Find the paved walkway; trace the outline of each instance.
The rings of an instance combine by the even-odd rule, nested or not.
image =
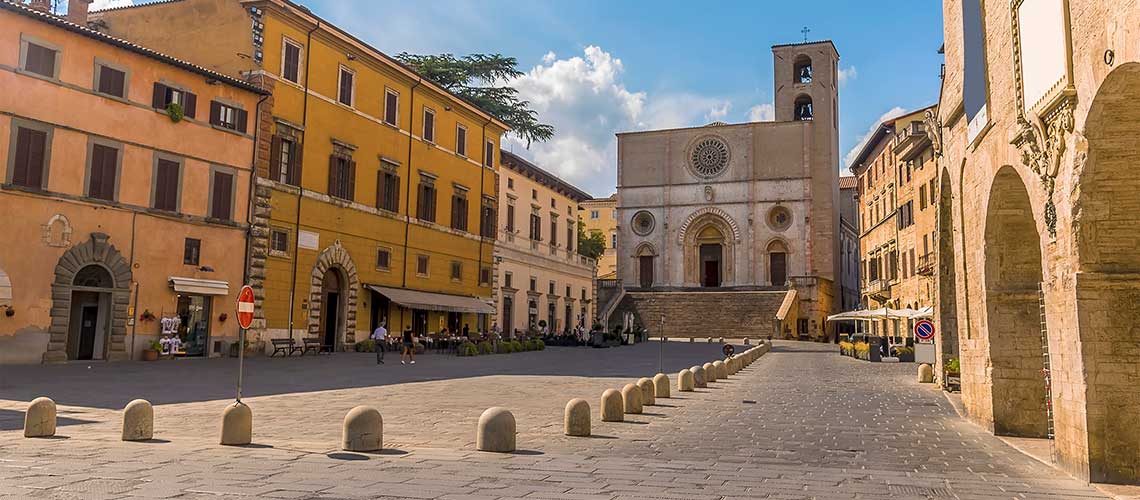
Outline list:
[[[255,416],[255,446],[238,448],[216,446],[216,420],[224,401],[187,397],[157,407],[158,443],[117,442],[116,403],[130,397],[111,384],[99,396],[79,390],[106,377],[128,383],[123,376],[71,377],[72,366],[56,367],[68,377],[36,372],[50,390],[60,377],[81,388],[60,398],[73,411],[93,422],[60,427],[61,439],[27,440],[16,430],[0,431],[0,498],[280,498],[484,498],[577,499],[662,498],[674,499],[797,498],[1101,498],[1097,492],[1023,455],[956,415],[939,391],[913,383],[913,365],[869,364],[836,355],[833,346],[777,342],[777,348],[737,375],[700,392],[680,394],[623,423],[594,422],[594,438],[561,437],[561,409],[570,397],[585,397],[595,409],[601,390],[656,372],[659,345],[645,345],[615,349],[551,349],[541,352],[416,364],[419,375],[406,371],[365,372],[367,356],[348,355],[294,364],[301,394],[286,391],[290,383],[262,381],[249,400]],[[340,419],[349,406],[375,403],[385,415],[386,451],[375,455],[336,451]],[[475,418],[483,408],[506,402],[520,422],[519,453],[505,455],[471,452]],[[665,361],[669,372],[716,355],[716,345],[667,344]],[[338,387],[330,380],[356,380],[364,373],[393,373],[392,377],[448,377],[452,371],[471,376],[374,386],[371,380]],[[158,370],[150,365],[133,364],[123,370]],[[21,404],[11,400],[1,406],[11,410]],[[19,399],[0,388],[0,398]],[[328,374],[314,363],[330,363]],[[495,369],[516,375],[490,375]],[[274,370],[258,370],[265,378]]]

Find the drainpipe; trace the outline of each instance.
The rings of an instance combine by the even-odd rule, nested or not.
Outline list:
[[[140,284],[134,276],[134,262],[137,212],[132,212],[131,231],[131,248],[129,258],[129,266],[132,272],[132,280],[134,283],[134,298],[133,311],[131,317],[131,343],[129,357],[130,360],[134,360],[135,343],[137,330],[137,309],[139,297],[139,290]]]
[[[402,288],[407,288],[407,264],[409,259],[408,250],[409,246],[410,216],[410,188],[412,184],[412,157],[414,137],[414,96],[415,90],[422,82],[422,77],[411,87],[409,103],[409,110],[408,131],[409,137],[407,155],[407,173],[405,187],[405,229],[403,249],[404,251],[404,260],[402,274]]]
[[[483,141],[482,152],[482,157],[479,161],[480,183],[480,195],[479,206],[480,222],[482,222],[483,208],[482,206],[485,186],[484,180],[485,176],[484,168],[487,167],[486,160],[488,151],[486,133],[486,126],[493,120],[489,117],[482,127],[482,137]],[[479,245],[477,273],[477,285],[478,287],[482,274],[482,251],[484,247],[484,237],[482,224],[480,224],[479,235]],[[490,286],[494,276],[489,276],[488,286]],[[493,158],[490,166],[493,170]],[[493,224],[497,225],[497,221],[492,221]],[[494,296],[494,291],[492,290],[492,299]],[[492,255],[492,262],[494,257]]]
[[[289,326],[289,339],[293,338],[295,315],[295,304],[296,284],[299,253],[298,249],[300,228],[300,224],[303,195],[303,179],[298,175],[298,187],[296,214],[294,227],[295,231],[290,286],[288,322]],[[308,30],[306,35],[304,93],[303,101],[301,154],[302,162],[304,161],[304,152],[307,142],[307,113],[309,97],[310,63],[312,34],[322,26],[319,19],[312,29]]]

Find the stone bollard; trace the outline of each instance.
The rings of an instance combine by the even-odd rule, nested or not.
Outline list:
[[[143,399],[135,399],[127,404],[123,411],[123,417],[121,439],[124,441],[146,441],[153,438],[153,407],[149,402]]]
[[[711,337],[707,337],[707,343],[713,343],[713,340],[715,340]]]
[[[240,402],[235,402],[224,409],[222,419],[220,444],[224,445],[239,446],[251,444],[252,438],[252,413],[249,406]]]
[[[689,343],[693,343],[695,342],[695,338],[693,337],[689,337]]]
[[[724,337],[720,337],[718,340],[718,343],[723,344],[725,343],[725,339]]]
[[[590,411],[588,403],[583,399],[577,398],[569,401],[565,407],[564,418],[564,431],[565,435],[570,436],[587,437],[591,435]]]
[[[692,373],[694,378],[694,388],[706,388],[708,381],[706,377],[706,372],[703,366],[694,366],[689,369]]]
[[[667,375],[658,372],[653,378],[655,398],[661,399],[664,398],[670,398],[670,382]]]
[[[342,433],[341,449],[347,451],[367,452],[381,450],[383,442],[383,419],[381,413],[375,408],[363,406],[357,406],[350,410],[346,415],[343,422]]]
[[[618,390],[612,389],[607,389],[603,394],[601,398],[601,420],[604,422],[621,422],[624,418],[624,405],[622,395]]]
[[[750,339],[746,337],[743,340],[743,344],[746,345],[750,345]]]
[[[727,379],[728,377],[727,368],[725,362],[718,360],[712,363],[717,374],[717,379]]]
[[[715,366],[710,362],[701,365],[705,372],[706,382],[717,382],[717,372]]]
[[[626,384],[621,391],[624,405],[624,412],[630,414],[639,414],[643,412],[643,404],[641,398],[641,390],[637,385],[631,384]]]
[[[481,451],[507,453],[515,451],[516,447],[516,421],[511,412],[505,408],[499,407],[493,407],[484,411],[480,417],[477,425],[476,450]]]
[[[919,364],[918,373],[918,379],[919,383],[933,383],[933,369],[931,365],[926,363]]]
[[[655,405],[655,388],[652,380],[648,378],[640,378],[636,384],[641,391],[641,400],[644,405]]]
[[[24,432],[24,437],[50,437],[55,435],[57,422],[57,412],[56,405],[52,399],[45,397],[37,397],[29,405],[25,413]]]
[[[693,391],[695,386],[695,381],[693,373],[688,369],[683,369],[678,373],[677,386],[678,391],[685,392]]]

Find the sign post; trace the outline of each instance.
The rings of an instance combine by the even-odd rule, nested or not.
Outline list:
[[[236,392],[236,402],[241,403],[244,364],[244,359],[245,341],[247,330],[252,324],[255,309],[253,289],[248,285],[244,285],[241,289],[238,295],[237,306],[237,318],[240,330],[239,335],[239,369]]]

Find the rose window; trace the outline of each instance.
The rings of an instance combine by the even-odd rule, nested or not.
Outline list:
[[[715,137],[710,137],[701,140],[694,145],[691,151],[690,162],[691,168],[698,176],[708,178],[718,175],[727,168],[730,154],[728,146],[723,140]]]
[[[647,211],[639,211],[634,216],[632,222],[632,227],[634,232],[639,235],[644,236],[652,232],[655,226],[655,221],[653,215]]]

